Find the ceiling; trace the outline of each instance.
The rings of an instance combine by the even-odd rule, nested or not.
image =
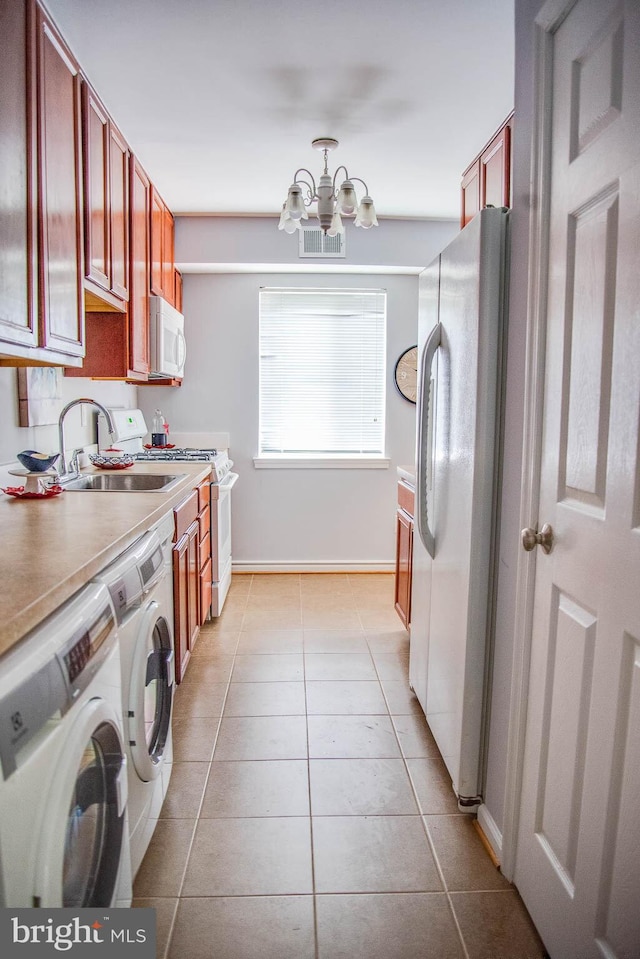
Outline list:
[[[44,0],[84,70],[171,209],[177,214],[278,215],[297,167],[308,167],[317,179],[323,158],[311,148],[311,140],[324,135],[337,138],[341,145],[329,158],[329,172],[344,163],[351,176],[365,179],[380,217],[458,217],[460,175],[513,107],[513,0],[305,0]]]

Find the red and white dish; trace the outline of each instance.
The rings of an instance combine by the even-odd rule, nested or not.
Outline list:
[[[120,470],[129,468],[134,465],[134,461],[120,462],[113,460],[102,462],[97,462],[94,458],[93,463],[94,467],[105,470]]]
[[[63,487],[58,485],[49,487],[45,490],[38,492],[29,491],[25,490],[24,486],[16,487],[11,487],[1,488],[4,493],[17,498],[26,499],[43,499],[55,497],[64,491]]]
[[[144,449],[159,449],[157,450],[174,449],[176,444],[166,444],[163,446],[155,446],[151,444],[144,444]]]

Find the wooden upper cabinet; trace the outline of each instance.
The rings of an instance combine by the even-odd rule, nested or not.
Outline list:
[[[130,153],[127,143],[114,125],[110,124],[109,156],[110,160],[110,192],[111,204],[110,208],[111,234],[111,288],[113,293],[126,301],[130,296],[129,283],[130,196],[129,192],[130,160]]]
[[[151,210],[151,285],[150,289],[153,294],[161,296],[173,305],[175,296],[174,257],[174,219],[172,214],[156,189],[152,185]]]
[[[464,227],[476,214],[480,209],[480,162],[478,158],[474,163],[463,175],[461,187],[462,195],[461,227]]]
[[[110,308],[122,310],[129,296],[129,148],[88,83],[83,82],[83,141],[85,271],[86,309],[99,310]]]
[[[78,65],[50,20],[41,8],[37,8],[38,169],[39,173],[38,198],[40,277],[40,340],[43,347],[71,356],[83,357],[84,352],[84,337],[82,221],[82,181],[80,76]]]
[[[148,375],[150,368],[149,309],[150,275],[150,234],[151,184],[145,172],[133,155],[130,164],[130,296],[129,300],[130,358],[131,372]]]
[[[0,356],[13,355],[10,344],[34,347],[38,345],[37,306],[36,236],[35,99],[34,72],[35,68],[33,19],[35,12],[33,2],[12,1],[0,4],[0,127],[0,180],[2,192],[0,207]]]
[[[182,275],[179,270],[175,270],[174,289],[174,306],[179,312],[183,312],[183,282]]]
[[[109,126],[108,115],[87,84],[83,84],[83,130],[85,267],[86,277],[105,290],[110,288],[109,179]]]
[[[508,121],[485,149],[480,158],[480,170],[481,192],[483,200],[482,206],[507,207],[511,204],[510,186],[511,174],[511,129]]]
[[[478,211],[488,206],[501,207],[511,205],[511,136],[513,121],[513,112],[474,161],[463,173],[461,187],[461,227],[465,226]]]

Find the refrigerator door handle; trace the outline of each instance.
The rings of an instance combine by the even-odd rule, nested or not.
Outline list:
[[[434,559],[435,553],[435,540],[429,525],[427,502],[428,458],[433,454],[427,439],[431,436],[430,421],[432,414],[430,399],[431,369],[435,354],[441,343],[441,324],[438,322],[429,335],[422,356],[418,434],[419,438],[417,466],[417,524],[420,537],[430,556]]]

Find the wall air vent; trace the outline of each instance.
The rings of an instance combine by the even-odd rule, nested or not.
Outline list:
[[[326,236],[320,228],[301,228],[299,232],[299,257],[314,258],[344,258],[346,254],[345,241],[345,234],[338,234],[334,237]]]

